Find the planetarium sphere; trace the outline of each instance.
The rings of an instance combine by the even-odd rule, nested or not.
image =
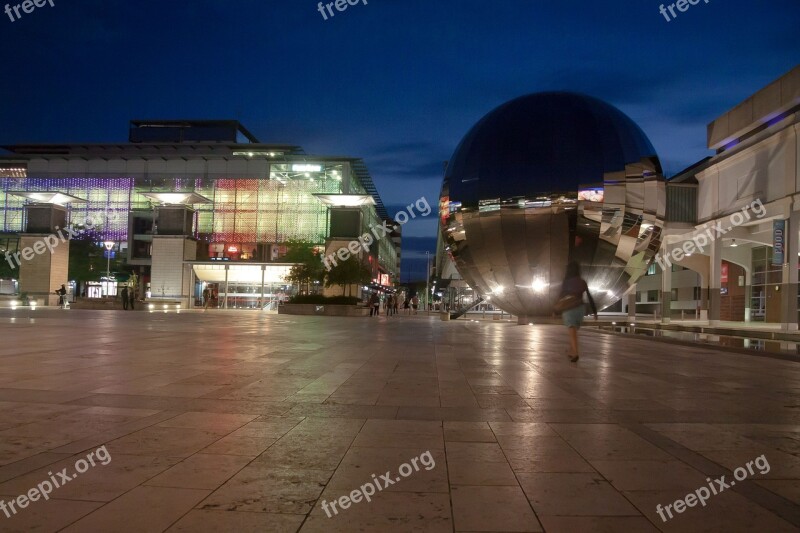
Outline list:
[[[645,273],[660,247],[665,207],[665,184],[657,154],[642,130],[620,110],[595,98],[575,93],[553,92],[527,95],[508,102],[487,114],[465,135],[448,164],[440,199],[440,224],[446,248],[466,282],[496,306],[521,318],[549,315],[559,294],[567,263],[577,261],[600,310],[613,304]]]

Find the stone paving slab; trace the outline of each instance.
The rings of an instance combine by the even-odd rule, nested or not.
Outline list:
[[[581,360],[574,365],[565,358],[566,332],[556,325],[519,326],[505,322],[443,322],[427,317],[334,318],[267,315],[255,312],[149,313],[75,311],[39,313],[32,318],[0,310],[0,531],[136,532],[141,531],[329,531],[548,531],[798,531],[800,521],[800,363],[583,331]],[[699,505],[695,496],[725,486]]]

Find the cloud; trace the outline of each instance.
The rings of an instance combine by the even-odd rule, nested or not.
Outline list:
[[[444,172],[444,163],[449,156],[452,149],[438,143],[419,141],[403,142],[386,145],[369,150],[367,158],[371,168],[375,169],[375,172],[389,179],[410,180],[425,180],[433,178],[441,180]]]

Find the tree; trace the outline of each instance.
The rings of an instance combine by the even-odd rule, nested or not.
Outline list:
[[[315,244],[307,241],[297,240],[291,240],[284,243],[287,247],[287,253],[281,258],[282,262],[289,263],[300,263],[304,264],[309,263],[313,260],[319,263],[320,261],[315,249]]]
[[[324,274],[321,262],[316,258],[307,263],[296,264],[290,269],[289,273],[284,279],[292,284],[296,283],[299,285],[305,284],[307,287],[307,293],[310,293],[310,286],[313,281],[322,282],[324,279]]]
[[[342,287],[342,292],[344,296],[345,287],[349,288],[347,296],[350,296],[352,285],[364,285],[370,283],[372,279],[371,270],[356,257],[352,257],[344,261],[340,262],[328,271],[325,284],[327,288],[336,285]]]
[[[106,260],[103,255],[104,249],[98,242],[102,241],[102,236],[94,232],[86,231],[69,240],[69,267],[68,276],[70,280],[82,282],[99,280],[106,272]],[[111,271],[119,267],[119,256],[111,261]]]
[[[287,243],[288,250],[282,261],[288,263],[296,263],[285,278],[287,282],[301,286],[305,284],[307,288],[307,293],[310,293],[310,285],[314,282],[322,282],[324,279],[323,265],[315,249],[315,244],[305,241],[290,241]]]

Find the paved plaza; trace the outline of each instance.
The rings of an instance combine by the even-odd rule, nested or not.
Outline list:
[[[505,322],[442,322],[429,317],[357,318],[291,317],[248,312],[169,313],[41,310],[32,319],[4,310],[0,316],[0,485],[0,531],[136,532],[177,531],[427,532],[738,531],[790,532],[800,527],[800,364],[788,361],[583,331],[583,358],[575,365],[565,359],[566,333],[559,326],[520,326]]]

